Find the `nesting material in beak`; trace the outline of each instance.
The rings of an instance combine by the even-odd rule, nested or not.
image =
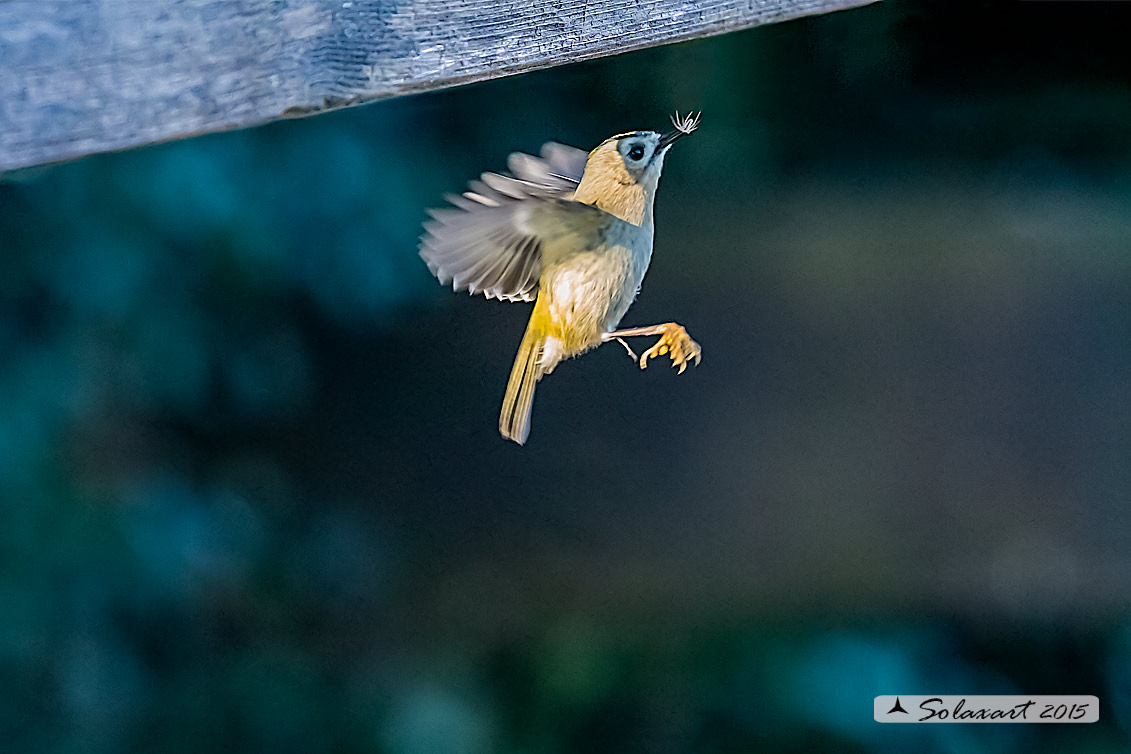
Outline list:
[[[689,112],[687,116],[681,118],[678,111],[671,118],[673,125],[676,130],[663,135],[660,139],[658,148],[663,149],[669,146],[681,137],[689,134],[696,130],[699,124],[702,113],[694,114]]]

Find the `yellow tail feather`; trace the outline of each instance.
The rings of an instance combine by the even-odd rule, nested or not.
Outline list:
[[[530,420],[536,382],[548,371],[541,363],[547,336],[535,331],[532,323],[527,329],[519,349],[509,380],[504,397],[499,422],[500,431],[503,436],[521,445],[525,443],[530,431]]]

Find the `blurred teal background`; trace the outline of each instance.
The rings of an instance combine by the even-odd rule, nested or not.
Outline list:
[[[449,754],[592,752],[1118,752],[1131,748],[1131,56],[1129,3],[886,4],[228,134],[209,136],[8,176],[0,190],[0,751],[21,753],[242,751]],[[424,210],[471,178],[551,139],[586,147],[624,129],[663,127],[671,110],[703,109],[703,127],[670,155],[657,204],[657,254],[627,325],[679,320],[704,347],[703,364],[679,377],[659,364],[642,373],[614,346],[565,364],[540,386],[530,444],[522,449],[497,437],[496,412],[529,309],[443,291],[415,254]],[[871,720],[872,696],[883,693],[1078,693],[1101,697],[1101,723],[1088,726],[880,726]]]

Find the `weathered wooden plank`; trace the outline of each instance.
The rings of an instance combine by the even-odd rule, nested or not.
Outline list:
[[[304,115],[396,95],[434,89],[860,5],[869,0],[291,0],[0,0],[0,171],[212,131],[252,125],[280,117]]]

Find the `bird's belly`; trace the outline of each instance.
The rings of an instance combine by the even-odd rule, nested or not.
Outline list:
[[[643,277],[644,267],[625,246],[615,245],[601,250],[577,254],[545,271],[541,283],[549,332],[560,341],[566,356],[600,344],[602,335],[614,328],[630,306]]]

